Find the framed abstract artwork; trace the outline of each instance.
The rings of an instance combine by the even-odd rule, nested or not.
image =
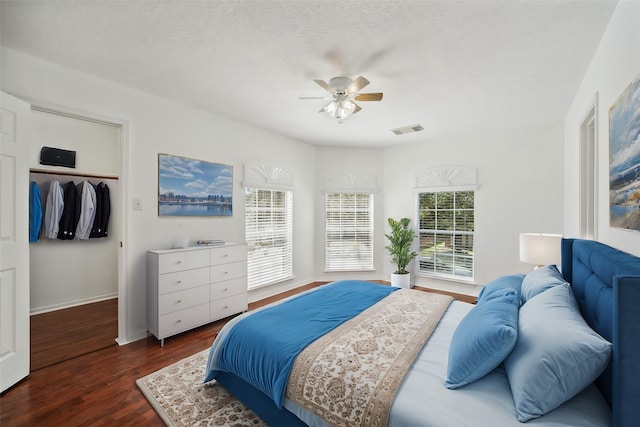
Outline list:
[[[232,215],[233,166],[166,154],[158,154],[158,216],[181,216],[216,217]]]
[[[612,227],[635,230],[640,230],[640,76],[638,76],[624,91],[609,110],[609,183],[610,223]]]

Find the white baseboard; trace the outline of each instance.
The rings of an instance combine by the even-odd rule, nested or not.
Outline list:
[[[59,310],[78,306],[91,303],[99,302],[116,298],[118,297],[117,291],[116,293],[81,299],[73,301],[41,307],[30,308],[30,315],[35,315]]]
[[[141,340],[147,338],[148,334],[146,330],[145,331],[141,331],[132,335],[126,339],[119,337],[115,340],[120,346],[132,343],[133,342]]]

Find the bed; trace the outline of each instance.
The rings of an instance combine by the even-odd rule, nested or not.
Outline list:
[[[490,297],[481,295],[477,306],[457,301],[446,302],[441,317],[433,326],[395,389],[388,414],[373,421],[369,418],[361,425],[416,426],[519,426],[524,422],[538,426],[607,426],[624,427],[637,425],[636,407],[640,402],[640,367],[637,356],[640,346],[640,259],[598,242],[576,239],[562,239],[562,280],[569,283],[543,289],[517,308],[518,330],[516,341],[506,359],[488,373],[457,388],[445,388],[445,381],[449,382],[448,364],[463,325]],[[590,336],[599,347],[607,350],[607,358],[599,357],[601,365],[588,384],[558,406],[529,417],[521,415],[520,396],[516,396],[517,382],[523,378],[520,355],[534,354],[527,348],[527,326],[536,331],[545,330],[535,323],[550,316],[533,311],[547,299],[546,306],[556,306],[555,294],[562,295],[568,288],[573,296],[581,322],[586,322]],[[275,426],[325,426],[342,424],[323,412],[300,404],[288,394],[294,386],[286,387],[286,394],[273,394],[270,384],[264,385],[261,381],[283,382],[271,374],[256,380],[244,371],[247,360],[259,360],[258,365],[274,364],[253,353],[256,347],[283,347],[282,343],[271,345],[261,340],[272,335],[263,331],[289,331],[299,321],[288,319],[281,327],[270,323],[270,311],[282,304],[298,304],[302,297],[311,298],[321,287],[234,318],[225,325],[211,347],[204,381],[216,380],[248,406],[269,424]],[[263,317],[258,320],[258,327],[264,327],[261,338],[245,340],[232,351],[226,346],[248,318],[264,311]],[[508,286],[500,291],[500,298],[512,297],[514,287],[524,295],[528,292],[516,286],[517,274],[497,280],[485,288]],[[401,292],[387,292],[383,286],[377,288],[379,301],[390,300]],[[293,361],[293,367],[283,377],[297,377],[297,365],[311,345]],[[318,399],[306,382],[300,389],[311,400]],[[346,283],[334,281],[332,292],[349,287]],[[355,316],[346,321],[338,318],[339,329],[352,322]],[[326,374],[314,367],[309,370],[320,378]],[[308,307],[296,307],[295,313],[307,313]],[[347,311],[355,307],[357,302],[347,302]],[[224,365],[222,354],[226,354],[231,364]],[[322,340],[306,337],[313,345]],[[351,360],[347,357],[338,360],[344,365]],[[371,307],[376,308],[381,303],[373,302]],[[545,396],[552,396],[556,392],[545,392]],[[322,304],[312,303],[312,310]],[[547,330],[546,334],[553,335],[554,330]],[[529,280],[523,275],[519,282]],[[564,321],[556,324],[574,325]],[[308,330],[300,324],[299,329]]]

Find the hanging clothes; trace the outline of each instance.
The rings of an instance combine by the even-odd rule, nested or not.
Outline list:
[[[57,180],[52,180],[49,189],[47,196],[45,208],[44,227],[44,236],[51,239],[57,238],[60,220],[61,219],[64,207],[64,197],[62,188]]]
[[[61,240],[71,240],[74,238],[81,211],[80,195],[74,181],[69,181],[64,187],[64,206],[62,215],[59,226],[57,238]]]
[[[31,181],[29,189],[29,242],[38,242],[42,224],[43,216],[42,206],[40,196],[40,190],[36,182]]]
[[[108,233],[108,227],[110,216],[110,191],[108,185],[101,181],[99,184],[95,186],[96,200],[96,212],[90,236],[92,238],[97,238],[106,237]]]
[[[108,229],[110,217],[110,190],[107,184],[103,182],[99,184],[104,186],[103,190],[102,199],[102,207],[103,213],[102,211],[101,226],[101,237],[107,237],[108,233]]]
[[[93,225],[96,213],[96,194],[93,185],[87,181],[83,181],[80,185],[82,189],[80,198],[81,202],[80,216],[74,237],[79,240],[85,240],[89,238]]]

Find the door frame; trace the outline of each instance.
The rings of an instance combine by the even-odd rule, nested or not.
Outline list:
[[[598,92],[596,92],[590,106],[580,122],[579,131],[579,163],[578,167],[579,179],[579,234],[581,238],[587,239],[598,240],[598,165],[599,155],[598,151],[599,147],[598,140],[599,127],[598,120]]]
[[[128,313],[128,287],[127,283],[128,271],[128,253],[129,219],[128,213],[129,209],[130,192],[129,188],[130,164],[129,124],[128,120],[76,109],[69,107],[30,99],[25,101],[31,105],[31,111],[38,111],[86,121],[119,127],[120,169],[118,175],[119,185],[121,189],[116,212],[112,210],[111,215],[118,215],[122,225],[120,235],[116,236],[118,249],[118,335],[114,340],[120,345],[126,344],[133,341],[128,335],[130,319]]]

